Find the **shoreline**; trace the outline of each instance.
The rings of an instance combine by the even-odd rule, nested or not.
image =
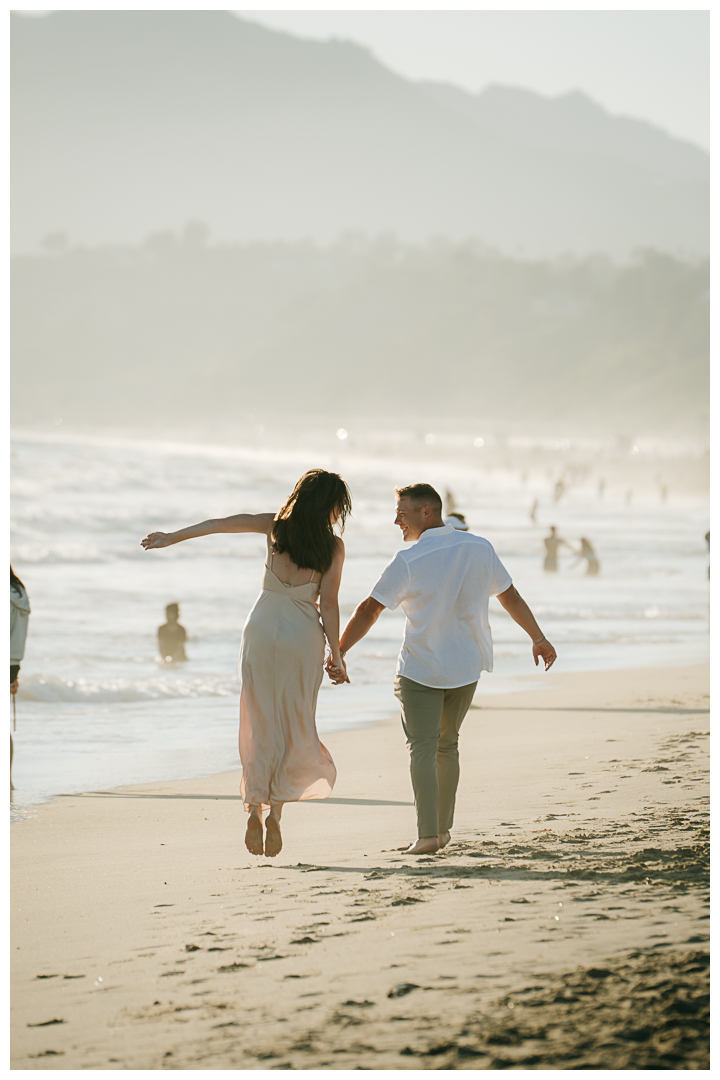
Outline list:
[[[707,941],[706,867],[708,667],[546,675],[547,688],[486,697],[468,713],[461,735],[461,777],[453,844],[439,855],[413,860],[396,849],[414,833],[414,812],[401,729],[397,718],[326,737],[339,771],[331,798],[288,806],[283,817],[285,848],[276,860],[250,857],[242,843],[244,819],[237,789],[238,770],[189,780],[137,785],[53,799],[13,832],[13,1068],[302,1068],[707,1068],[702,989]],[[665,978],[661,1014],[648,988]]]
[[[503,697],[526,692],[543,692],[549,684],[542,685],[546,674],[539,668],[524,674],[483,673],[474,700],[473,708],[482,707],[480,703],[486,698]],[[63,797],[81,795],[85,789],[79,787],[76,791],[60,792],[39,795],[33,791],[33,800],[14,803],[11,793],[10,822],[12,828],[27,820],[37,807],[45,805]],[[237,767],[190,774],[184,773],[162,779],[157,778],[128,781],[103,790],[113,791],[140,785],[153,785],[202,779],[242,771],[238,760]],[[574,671],[554,671],[552,677],[590,676],[635,671],[667,670],[667,666],[657,667],[596,666],[591,668]],[[358,731],[392,722],[393,717],[389,715],[382,717],[376,716],[367,720],[355,720],[338,727],[324,728],[320,733],[321,739],[335,736],[344,732]],[[690,664],[678,662],[672,669],[705,666],[706,660]],[[500,685],[488,685],[494,674]],[[16,786],[21,795],[23,789]],[[162,699],[157,702],[162,705]]]

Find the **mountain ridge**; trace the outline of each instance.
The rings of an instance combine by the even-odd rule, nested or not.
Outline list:
[[[419,85],[465,114],[487,130],[497,130],[502,112],[512,111],[519,124],[512,132],[504,131],[505,136],[520,141],[550,144],[560,148],[569,148],[572,138],[584,142],[588,151],[639,160],[642,150],[651,155],[658,170],[682,175],[702,177],[707,174],[709,156],[705,150],[690,141],[673,136],[655,124],[626,115],[611,113],[583,91],[575,90],[549,97],[513,85],[491,84],[474,95],[450,84],[422,81]],[[587,138],[587,126],[592,126],[595,136],[604,127],[602,144],[593,146]],[[529,126],[530,119],[542,125],[542,140]],[[565,121],[565,131],[560,125]],[[642,145],[639,151],[638,138]]]
[[[345,41],[316,42],[271,30],[227,12],[170,11],[68,12],[33,18],[12,15],[13,247],[19,251],[35,249],[44,234],[63,230],[80,243],[134,243],[157,228],[179,229],[188,219],[203,219],[222,242],[307,238],[329,244],[344,232],[391,233],[410,243],[443,234],[457,241],[473,237],[507,252],[534,257],[601,251],[618,258],[644,247],[700,255],[707,251],[709,172],[705,152],[639,121],[613,117],[583,95],[548,99],[517,88],[492,88],[476,97],[456,88],[411,82],[388,70],[364,47]]]

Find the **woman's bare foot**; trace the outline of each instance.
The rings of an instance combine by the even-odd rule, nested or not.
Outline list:
[[[439,848],[442,849],[446,847],[449,843],[451,839],[451,835],[449,831],[447,831],[438,833]]]
[[[282,839],[279,822],[273,816],[269,816],[266,820],[266,834],[264,851],[265,857],[276,857],[282,849]]]
[[[245,837],[245,844],[248,851],[254,855],[263,855],[263,839],[262,820],[256,814],[251,814],[248,819]]]
[[[403,851],[407,854],[416,855],[431,854],[437,852],[440,847],[437,835],[432,837],[420,837],[413,845],[398,849]]]

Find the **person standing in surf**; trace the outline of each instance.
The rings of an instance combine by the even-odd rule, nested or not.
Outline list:
[[[243,627],[239,666],[241,684],[239,748],[243,770],[240,791],[248,816],[245,843],[251,854],[274,857],[282,850],[281,815],[285,802],[324,798],[331,794],[337,774],[331,755],[319,739],[315,721],[318,692],[322,681],[325,640],[329,647],[335,682],[350,682],[339,646],[339,593],[345,550],[341,535],[351,507],[351,494],[339,474],[316,469],[305,472],[278,513],[242,514],[206,521],[172,533],[150,533],[141,543],[145,550],[165,547],[191,538],[218,533],[260,533],[267,538],[267,557],[262,589]],[[263,841],[263,812],[268,810]]]
[[[24,654],[29,618],[31,611],[28,595],[23,583],[15,573],[10,564],[10,693],[13,699],[13,718],[15,714],[15,699],[18,689],[18,677]],[[10,733],[10,790],[14,789],[12,778],[12,769],[14,750],[13,737]]]

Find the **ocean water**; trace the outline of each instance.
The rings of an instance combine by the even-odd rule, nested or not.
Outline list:
[[[654,488],[636,491],[628,505],[619,487],[600,498],[593,474],[571,486],[556,504],[548,472],[482,466],[449,452],[434,459],[400,443],[382,454],[329,439],[278,448],[173,442],[161,439],[16,432],[12,449],[12,560],[31,597],[32,613],[17,702],[13,806],[21,818],[33,804],[58,794],[207,774],[237,767],[238,653],[243,623],[259,591],[263,572],[264,538],[246,535],[208,536],[160,551],[144,552],[139,542],[150,530],[169,530],[214,516],[277,510],[304,469],[315,466],[339,469],[352,489],[355,510],[346,530],[347,557],[340,600],[343,624],[403,541],[394,520],[393,486],[425,479],[442,491],[450,487],[473,532],[488,537],[558,651],[557,671],[608,670],[705,662],[708,658],[707,499],[675,491],[663,502]],[[322,685],[317,726],[332,747],[332,732],[397,713],[391,686],[403,629],[402,613],[386,613],[348,658],[351,686]],[[496,669],[481,678],[478,696],[542,684],[542,673],[533,667],[527,638],[493,599],[491,609]],[[589,536],[601,562],[601,574],[593,579],[566,553],[556,576],[542,572],[542,539],[551,523],[570,541]],[[157,660],[156,631],[168,602],[178,601],[188,636],[188,663],[167,669]],[[533,523],[528,510],[536,499],[539,506]]]

